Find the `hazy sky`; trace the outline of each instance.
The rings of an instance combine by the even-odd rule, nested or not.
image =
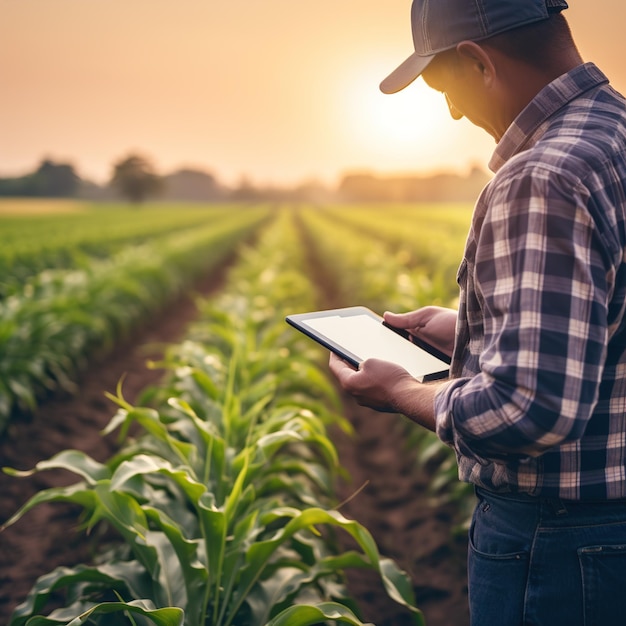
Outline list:
[[[254,183],[292,183],[313,177],[331,183],[343,172],[365,169],[381,173],[432,170],[443,167],[463,170],[470,163],[486,164],[494,145],[491,138],[468,123],[450,121],[442,95],[429,91],[421,80],[399,94],[387,96],[378,93],[378,82],[411,53],[410,0],[0,0],[0,176],[17,175],[34,168],[43,157],[72,162],[80,174],[102,182],[109,177],[112,162],[135,150],[151,158],[161,174],[183,166],[207,169],[225,183],[236,183],[244,174]],[[622,92],[626,91],[624,24],[626,17],[625,0],[571,0],[567,15],[584,58],[597,62]]]

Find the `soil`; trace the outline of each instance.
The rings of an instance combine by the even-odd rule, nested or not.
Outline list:
[[[352,479],[337,486],[340,499],[355,495],[341,509],[343,514],[360,522],[372,533],[382,554],[393,558],[410,574],[420,607],[425,614],[427,626],[464,626],[468,624],[465,570],[465,540],[454,538],[453,510],[445,508],[432,508],[426,489],[431,476],[416,471],[414,458],[406,448],[404,418],[378,413],[359,407],[350,399],[346,399],[346,414],[355,426],[357,435],[353,438],[334,432],[342,465],[348,469]],[[132,403],[143,388],[158,382],[162,372],[145,367],[148,358],[158,358],[163,345],[179,341],[196,313],[193,298],[182,296],[102,359],[94,363],[80,376],[80,395],[49,398],[31,415],[17,416],[0,438],[0,465],[26,469],[62,450],[72,448],[81,449],[99,461],[105,461],[115,450],[115,439],[99,434],[115,411],[115,405],[104,396],[105,391],[114,392],[121,377],[125,376],[123,387],[124,396]],[[0,624],[7,624],[14,607],[22,601],[38,577],[61,565],[70,566],[90,560],[90,543],[77,528],[77,509],[63,504],[44,504],[37,507],[0,534]],[[382,626],[402,626],[410,624],[407,611],[388,598],[376,576],[368,572],[349,572],[349,589],[362,609],[364,620]],[[15,479],[0,472],[0,524],[30,497],[42,488],[75,483],[75,476],[59,471],[50,471],[28,478]],[[197,292],[206,295],[216,292],[223,284],[224,269],[208,277],[195,288]]]

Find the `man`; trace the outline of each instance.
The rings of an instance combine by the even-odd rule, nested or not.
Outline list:
[[[460,304],[458,312],[432,307],[405,314],[385,314],[386,320],[449,351],[453,358],[448,382],[421,385],[401,368],[381,360],[366,360],[358,371],[333,355],[329,366],[344,388],[360,403],[384,411],[400,412],[435,433],[457,453],[460,479],[474,483],[478,499],[470,533],[468,568],[470,613],[473,625],[622,626],[626,623],[626,103],[595,65],[582,62],[562,12],[568,6],[563,0],[413,0],[412,23],[415,52],[380,85],[385,93],[397,92],[421,75],[428,85],[444,93],[453,118],[465,117],[492,135],[498,144],[489,166],[496,174],[478,198],[459,274]]]

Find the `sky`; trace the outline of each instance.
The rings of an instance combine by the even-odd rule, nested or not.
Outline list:
[[[0,0],[0,177],[20,175],[33,170],[43,158],[72,163],[81,176],[102,183],[110,179],[113,163],[134,152],[147,156],[162,175],[183,167],[207,170],[223,183],[234,185],[245,179],[254,184],[290,185],[313,180],[333,185],[344,173],[368,171],[379,174],[430,173],[442,169],[462,172],[474,165],[485,167],[495,145],[492,138],[466,121],[451,120],[442,95],[429,90],[421,79],[397,95],[381,95],[377,84],[412,52],[409,0]],[[621,0],[572,0],[566,13],[583,58],[596,62],[620,91],[626,92],[625,48],[626,1]]]

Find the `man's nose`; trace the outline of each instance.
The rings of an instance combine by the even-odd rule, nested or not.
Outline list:
[[[443,94],[445,95],[446,102],[448,106],[450,114],[454,120],[459,120],[463,118],[463,115],[459,109],[457,109],[451,101],[447,94]]]

